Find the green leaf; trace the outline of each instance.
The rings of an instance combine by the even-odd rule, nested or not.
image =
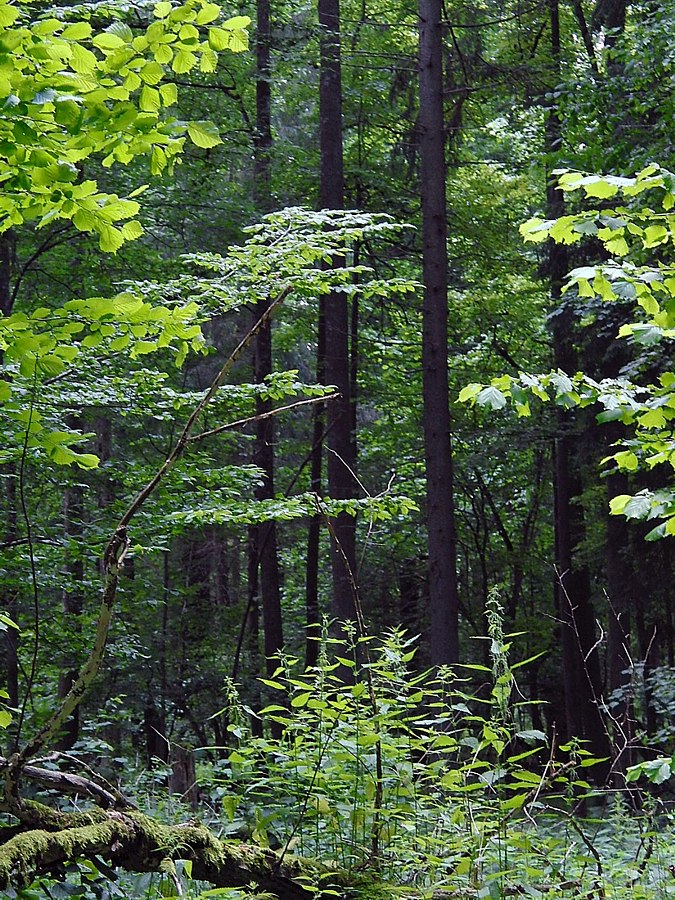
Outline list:
[[[640,493],[630,498],[623,508],[622,512],[628,518],[637,519],[641,520],[647,518],[651,509],[651,495]]]
[[[6,28],[11,26],[15,22],[19,15],[19,9],[4,3],[0,7],[0,27]]]
[[[610,513],[613,515],[618,515],[622,514],[627,504],[633,498],[629,495],[618,495],[610,500]]]
[[[61,36],[66,40],[79,41],[89,38],[92,34],[92,28],[89,22],[76,22],[66,26],[63,31]]]
[[[117,35],[109,32],[103,32],[94,36],[92,40],[92,44],[99,49],[103,51],[111,51],[119,49],[125,46],[125,41]]]
[[[637,456],[631,451],[621,451],[613,456],[614,459],[621,470],[630,471],[635,471],[638,469],[639,463]]]
[[[193,52],[180,48],[179,48],[175,54],[171,63],[171,68],[178,74],[184,74],[190,71],[196,66],[197,58]]]
[[[495,410],[501,409],[505,407],[507,403],[507,399],[503,393],[494,386],[489,386],[482,389],[478,394],[476,398],[478,404]]]
[[[188,134],[194,144],[202,148],[208,149],[216,146],[222,143],[217,127],[213,123],[206,121],[201,121],[197,122],[189,122],[187,128]]]
[[[483,385],[476,383],[471,383],[463,388],[458,395],[459,402],[466,403],[471,403],[475,402],[476,398],[483,388]]]
[[[115,252],[124,244],[124,235],[119,229],[111,225],[102,224],[98,227],[99,235],[99,248],[105,252]]]
[[[208,24],[216,20],[220,16],[221,10],[220,6],[214,3],[206,2],[202,7],[197,14],[196,19],[196,23],[199,25],[203,25]]]
[[[644,246],[647,248],[651,248],[667,241],[669,237],[669,231],[661,224],[648,226],[645,230],[645,237]]]
[[[616,195],[618,191],[618,186],[609,183],[605,180],[599,178],[587,181],[583,184],[584,190],[587,196],[602,199],[607,199]]]

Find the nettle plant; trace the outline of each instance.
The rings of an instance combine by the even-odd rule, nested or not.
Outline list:
[[[281,739],[251,736],[249,710],[240,706],[234,685],[229,685],[224,710],[232,743],[224,760],[201,766],[200,779],[225,833],[288,854],[307,856],[342,871],[375,871],[391,883],[421,891],[446,889],[465,896],[502,897],[522,892],[534,896],[588,896],[664,897],[654,885],[663,879],[663,862],[648,834],[652,820],[629,820],[622,802],[603,824],[578,817],[577,802],[594,794],[586,776],[596,761],[580,742],[550,749],[543,734],[529,727],[528,702],[518,697],[517,674],[528,661],[510,662],[515,635],[503,635],[499,596],[493,591],[487,609],[487,636],[491,663],[432,673],[414,671],[414,641],[395,630],[378,639],[363,637],[348,627],[346,640],[333,639],[325,627],[317,667],[304,672],[298,659],[283,657],[274,676],[261,681],[276,697],[259,715],[284,726]],[[621,847],[613,840],[621,821]]]
[[[459,401],[495,410],[512,406],[519,416],[529,416],[532,399],[553,403],[566,409],[601,406],[597,421],[621,423],[628,431],[618,450],[602,462],[630,474],[664,465],[670,470],[675,468],[675,372],[657,358],[657,352],[675,338],[675,265],[671,254],[675,240],[675,175],[657,165],[650,165],[632,178],[559,172],[559,188],[567,193],[582,192],[586,198],[602,200],[602,208],[591,208],[553,220],[531,219],[520,228],[525,241],[539,243],[550,239],[570,246],[590,237],[600,242],[609,257],[607,261],[574,269],[569,275],[565,290],[575,292],[581,298],[634,305],[634,319],[620,326],[617,337],[633,343],[635,360],[625,376],[596,380],[583,373],[554,371],[543,374],[522,373],[494,378],[489,385],[472,383],[460,392]],[[647,541],[675,534],[675,488],[669,486],[655,491],[644,487],[633,494],[618,495],[611,502],[610,513],[631,519],[655,522]],[[643,374],[656,364],[661,371],[655,381]]]

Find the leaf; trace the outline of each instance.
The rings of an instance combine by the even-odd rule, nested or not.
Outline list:
[[[308,702],[312,695],[311,692],[305,692],[294,696],[291,700],[291,706],[294,708],[301,708],[306,706]]]
[[[161,105],[159,91],[152,87],[145,85],[140,93],[139,104],[140,109],[147,112],[159,112]]]
[[[187,128],[188,134],[194,144],[202,148],[207,149],[214,147],[222,143],[217,127],[213,123],[206,121],[200,121],[196,122],[189,122]]]
[[[92,44],[99,49],[103,51],[111,51],[119,49],[125,46],[125,43],[123,39],[117,35],[109,32],[103,32],[94,36],[92,40]]]
[[[524,805],[528,795],[527,793],[520,793],[522,794],[517,794],[510,798],[500,803],[500,808],[503,810],[519,809]]]
[[[645,230],[645,235],[644,246],[647,248],[651,248],[667,241],[669,237],[669,232],[663,225],[650,225]]]
[[[630,471],[635,471],[638,469],[639,463],[637,456],[631,451],[621,451],[613,456],[614,459],[621,470]]]
[[[175,54],[171,64],[172,70],[178,74],[184,74],[192,70],[195,66],[197,62],[197,58],[193,52],[180,48],[179,48]]]
[[[610,500],[610,513],[613,515],[618,515],[622,514],[627,504],[632,498],[630,495],[618,495]]]
[[[177,86],[171,82],[160,86],[159,91],[164,107],[173,105],[177,102],[178,94]]]
[[[517,737],[529,744],[533,744],[538,742],[547,743],[547,736],[542,731],[535,729],[527,729],[529,730],[519,731],[516,734]]]
[[[122,225],[121,231],[125,241],[135,240],[142,236],[144,232],[142,225],[137,221],[133,220]]]
[[[15,22],[19,15],[19,10],[16,8],[7,4],[2,4],[0,7],[0,27],[6,28],[11,26]]]
[[[464,403],[471,402],[475,402],[476,398],[482,389],[482,385],[478,383],[471,383],[463,388],[458,395],[458,401]]]
[[[618,192],[618,186],[610,184],[605,180],[599,178],[587,181],[583,184],[584,190],[587,196],[602,199],[607,199],[615,196]]]
[[[115,253],[124,243],[124,237],[121,230],[111,225],[102,224],[97,229],[99,232],[99,246],[102,251]]]
[[[494,386],[489,386],[482,389],[479,393],[476,398],[478,404],[495,410],[504,408],[507,404],[507,400],[504,394]]]
[[[202,7],[197,14],[196,19],[196,23],[199,25],[203,25],[208,24],[216,20],[220,16],[221,10],[220,6],[214,3],[206,2]]]
[[[92,33],[92,28],[89,22],[75,22],[65,27],[61,35],[65,40],[80,41],[89,38]]]
[[[638,519],[643,519],[647,518],[651,509],[651,495],[648,493],[640,493],[630,498],[623,508],[623,513],[627,518]]]

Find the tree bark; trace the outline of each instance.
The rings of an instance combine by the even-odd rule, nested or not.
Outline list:
[[[70,484],[65,491],[63,507],[65,545],[65,570],[67,584],[62,593],[62,605],[64,632],[66,636],[59,677],[57,695],[60,702],[67,696],[78,674],[79,661],[71,648],[79,643],[84,600],[83,529],[84,500],[82,487],[78,484]],[[70,750],[79,738],[80,722],[80,709],[78,705],[72,712],[56,745],[58,750]],[[80,429],[83,423],[78,419],[70,417],[69,427]]]
[[[585,539],[584,515],[580,500],[583,487],[577,449],[578,436],[571,431],[569,415],[562,411],[558,414],[558,431],[555,444],[554,496],[555,504],[556,601],[561,627],[561,634],[567,737],[581,737],[589,741],[588,749],[599,758],[609,756],[611,751],[609,739],[599,705],[602,695],[600,665],[595,632],[595,617],[592,604],[590,575],[586,566],[579,560],[578,553]],[[572,374],[577,368],[576,352],[573,342],[575,323],[573,310],[562,299],[562,286],[569,267],[566,246],[549,241],[549,267],[550,291],[554,312],[551,321],[555,367]],[[561,50],[558,0],[549,0],[551,39],[552,85],[558,84],[560,77]],[[552,99],[545,128],[546,151],[550,160],[560,151],[562,140],[562,123],[557,104]],[[557,190],[555,179],[549,176],[547,187],[547,214],[551,219],[564,215],[565,207],[562,191]]]
[[[255,198],[259,208],[268,212],[271,208],[271,162],[272,134],[271,129],[270,0],[257,0],[256,61],[256,133],[254,153]],[[276,521],[269,521],[255,526],[257,531],[255,545],[260,573],[259,581],[263,618],[265,663],[267,674],[271,677],[278,664],[278,658],[283,645],[283,622],[282,618]],[[255,491],[258,500],[272,499],[274,495],[275,447],[275,425],[273,416],[256,422],[254,464],[263,471],[263,482]],[[262,385],[273,369],[272,348],[272,327],[270,318],[266,318],[264,325],[259,329],[253,344],[255,382]],[[254,323],[264,317],[271,301],[267,298],[258,301],[254,310]],[[268,413],[272,408],[271,400],[256,397],[256,416]],[[281,729],[278,723],[272,723],[273,734],[279,737]]]
[[[311,518],[308,531],[306,569],[306,640],[305,663],[308,668],[316,665],[318,658],[321,619],[319,601],[319,553],[322,518],[319,513]],[[322,494],[323,445],[326,412],[323,404],[316,404],[314,408],[310,476],[310,490],[318,496]],[[325,323],[325,298],[321,297],[319,303],[317,337],[317,356],[316,377],[317,383],[325,383],[325,346],[326,342]]]
[[[325,382],[337,387],[341,396],[327,407],[327,471],[329,495],[335,499],[348,499],[354,496],[354,476],[356,461],[351,424],[352,420],[349,345],[349,315],[347,295],[343,292],[334,292],[327,298],[325,310],[326,345],[325,368]],[[339,210],[344,208],[344,188],[339,0],[318,0],[318,11],[320,30],[320,204],[323,209]],[[331,531],[331,557],[333,581],[332,612],[337,620],[353,620],[357,619],[355,592],[356,564],[356,534],[354,518],[343,512],[333,520]]]
[[[272,137],[271,124],[271,47],[270,0],[257,0],[256,9],[256,126],[254,140],[254,195],[257,207],[268,212],[271,208],[271,179],[272,173],[271,162]]]
[[[271,520],[257,525],[256,553],[260,571],[259,581],[263,620],[265,664],[268,676],[272,676],[279,663],[279,654],[283,646],[283,620],[282,616],[276,521]],[[255,495],[258,500],[272,499],[274,495],[274,477],[275,461],[274,456],[275,430],[274,417],[258,420],[256,427],[254,464],[263,471],[263,483],[256,488]],[[254,347],[255,363],[255,381],[263,384],[265,377],[272,372],[272,345],[271,324],[269,320],[257,335]],[[256,414],[260,415],[272,409],[271,400],[258,398],[256,400]],[[260,300],[256,306],[255,315],[256,322],[268,308],[267,300]],[[278,723],[272,723],[273,732],[282,732]]]
[[[13,300],[11,286],[11,277],[13,250],[13,241],[11,232],[4,232],[0,237],[0,314],[6,316],[11,313]],[[16,709],[19,705],[19,659],[18,654],[20,633],[18,628],[8,628],[5,633],[6,645],[6,676],[9,705]],[[7,475],[6,481],[7,511],[4,538],[9,544],[18,538],[17,519],[17,475],[12,467],[3,467]],[[12,584],[8,589],[5,601],[7,612],[12,620],[17,623],[19,610],[18,591]],[[11,746],[14,740],[13,727],[7,736]],[[0,363],[4,355],[0,349]]]
[[[432,665],[455,663],[459,656],[458,636],[458,602],[452,454],[448,387],[447,232],[443,98],[441,0],[419,0],[420,177],[422,209],[424,300],[423,307],[423,410],[426,476],[429,581],[430,648]]]

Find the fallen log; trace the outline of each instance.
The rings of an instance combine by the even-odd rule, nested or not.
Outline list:
[[[252,845],[221,841],[205,826],[194,823],[171,825],[161,823],[136,810],[94,810],[70,818],[65,814],[60,828],[52,817],[41,827],[29,827],[17,833],[15,828],[7,828],[12,835],[3,842],[0,830],[0,889],[27,886],[39,875],[47,873],[62,865],[82,859],[101,859],[111,866],[134,872],[169,872],[177,860],[190,861],[192,878],[210,883],[215,887],[255,888],[288,900],[311,900],[317,896],[317,890],[331,882],[330,871],[311,861],[286,856]],[[344,880],[335,872],[335,883]]]

